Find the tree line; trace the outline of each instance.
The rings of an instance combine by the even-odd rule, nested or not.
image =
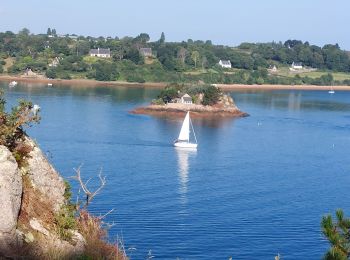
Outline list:
[[[96,37],[72,35],[59,35],[55,29],[48,28],[47,34],[31,34],[28,29],[23,29],[17,33],[8,31],[0,33],[0,73],[4,72],[4,66],[11,57],[11,63],[6,72],[11,74],[22,73],[28,68],[37,73],[45,74],[48,78],[89,78],[99,80],[124,80],[132,82],[143,82],[148,81],[161,82],[177,82],[182,83],[202,81],[206,83],[275,84],[329,84],[350,84],[349,80],[342,82],[336,82],[331,74],[315,79],[304,77],[284,77],[270,74],[267,69],[273,65],[282,66],[288,66],[293,62],[301,62],[306,66],[331,72],[350,72],[350,62],[349,53],[341,49],[338,44],[328,44],[322,47],[296,40],[288,40],[283,43],[243,43],[236,47],[216,45],[209,40],[205,41],[191,39],[180,42],[167,42],[164,32],[157,41],[151,41],[148,33],[141,33],[135,37]],[[111,52],[111,59],[88,57],[89,51],[95,48],[108,48]],[[233,69],[223,69],[218,64],[219,60],[230,60],[232,65]],[[151,48],[153,57],[144,57],[140,51],[141,48]],[[48,66],[56,57],[60,63],[56,66]]]

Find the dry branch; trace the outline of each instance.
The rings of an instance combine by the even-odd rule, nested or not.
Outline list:
[[[100,186],[94,191],[89,190],[89,189],[87,186],[87,185],[91,179],[90,177],[85,183],[83,182],[81,175],[81,169],[82,165],[80,165],[76,170],[74,167],[74,170],[76,174],[76,176],[72,176],[72,178],[77,180],[79,183],[81,188],[85,194],[86,196],[86,201],[82,208],[86,209],[89,204],[94,197],[100,192],[105,185],[106,183],[106,177],[104,176],[102,176],[102,168],[100,171],[98,175],[100,182]]]

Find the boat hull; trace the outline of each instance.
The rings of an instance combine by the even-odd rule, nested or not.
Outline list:
[[[175,147],[184,148],[195,149],[197,148],[197,144],[193,143],[185,142],[175,142],[174,145]]]

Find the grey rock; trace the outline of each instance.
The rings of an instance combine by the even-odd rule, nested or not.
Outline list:
[[[21,175],[18,170],[18,165],[10,151],[4,146],[0,146],[0,200],[1,204],[0,211],[0,252],[6,254],[10,252],[12,247],[17,246],[17,237],[16,230],[17,220],[21,204],[22,188],[22,179]]]
[[[52,202],[53,207],[56,212],[60,209],[65,200],[64,195],[65,189],[65,185],[63,179],[53,167],[49,162],[42,152],[37,146],[31,139],[27,138],[26,143],[32,146],[32,151],[29,153],[27,161],[28,163],[28,175],[34,188],[39,190],[43,194],[45,195],[48,200]]]
[[[32,228],[37,231],[47,236],[51,235],[50,234],[48,230],[43,227],[39,221],[35,218],[34,218],[32,219],[31,219],[29,223],[31,227]]]

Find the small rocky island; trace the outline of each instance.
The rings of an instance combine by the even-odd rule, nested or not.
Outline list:
[[[162,90],[158,96],[149,106],[137,108],[130,112],[137,114],[148,114],[158,116],[166,115],[175,116],[183,116],[188,111],[190,111],[192,117],[241,117],[248,116],[248,114],[239,110],[231,96],[223,93],[222,90],[214,85],[208,85],[188,86],[176,84],[170,84]]]

